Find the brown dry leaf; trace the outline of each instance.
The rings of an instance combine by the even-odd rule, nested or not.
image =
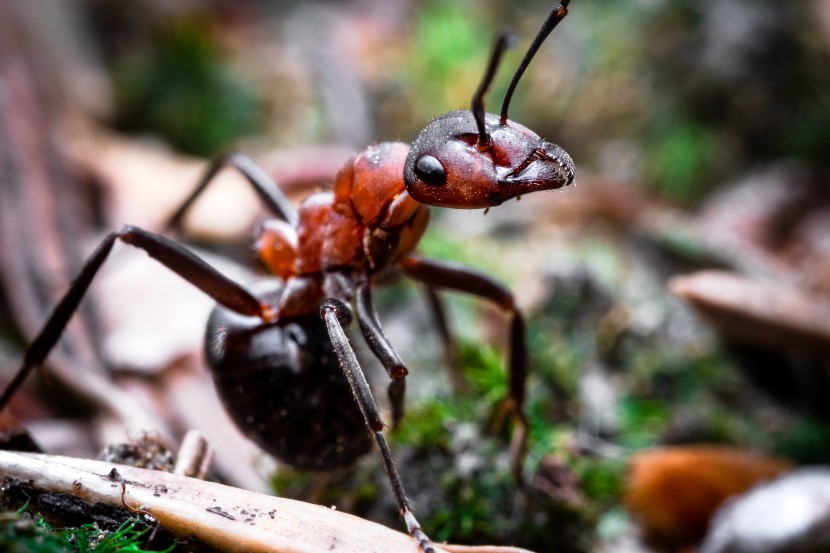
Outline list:
[[[158,229],[194,189],[208,166],[208,161],[176,153],[160,144],[132,139],[93,126],[87,122],[77,120],[66,123],[70,139],[69,154],[76,164],[107,184],[113,200],[110,217],[117,224],[127,223],[153,230]],[[263,206],[253,189],[238,171],[226,170],[218,174],[184,220],[185,230],[192,236],[212,240],[249,240],[255,220],[263,214]],[[317,186],[329,186],[337,171],[353,153],[351,148],[334,145],[320,145],[297,148],[273,150],[260,157],[262,167],[296,203]]]
[[[717,330],[729,339],[760,346],[789,349],[797,348],[825,352],[830,351],[830,301],[781,284],[757,282],[736,274],[722,271],[704,271],[671,279],[669,285],[673,292],[688,302]]]
[[[78,121],[74,126],[70,126],[71,146],[69,153],[73,161],[108,186],[114,201],[109,210],[110,219],[117,225],[128,223],[152,230],[157,230],[195,187],[207,165],[205,161],[175,153],[161,145],[129,139]],[[238,172],[226,171],[217,177],[217,181],[209,187],[201,201],[197,202],[184,222],[188,231],[210,239],[247,237],[259,208],[259,202],[254,192]]]
[[[321,506],[265,495],[173,474],[97,461],[34,454],[0,451],[0,476],[25,481],[37,489],[70,494],[87,502],[102,503],[115,507],[122,507],[121,486],[109,476],[114,467],[126,482],[124,501],[130,506],[149,513],[166,529],[180,536],[192,536],[223,551],[246,552],[298,552],[307,553],[327,551],[356,552],[418,552],[416,542],[407,535],[357,517]],[[514,548],[462,547],[435,548],[437,552],[452,551],[467,553],[519,553],[524,550]]]
[[[772,478],[790,469],[790,463],[785,460],[723,446],[698,445],[670,447],[641,452],[632,457],[627,483],[625,505],[642,529],[644,537],[648,542],[673,547],[698,542],[704,535],[713,514],[725,499],[745,491],[758,482]]]

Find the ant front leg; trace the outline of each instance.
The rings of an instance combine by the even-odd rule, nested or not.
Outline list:
[[[223,168],[230,166],[238,170],[246,179],[270,211],[275,215],[292,226],[296,226],[298,219],[296,209],[276,183],[250,157],[237,153],[230,153],[215,159],[208,167],[193,192],[189,195],[164,226],[165,230],[178,228],[185,214],[195,201]]]
[[[413,278],[429,285],[467,293],[488,300],[510,314],[510,330],[508,352],[508,395],[504,406],[512,413],[516,425],[511,445],[512,469],[518,482],[522,483],[522,471],[527,440],[528,424],[524,411],[525,391],[525,382],[528,370],[528,358],[526,340],[526,331],[524,319],[517,307],[512,292],[486,274],[457,264],[426,259],[416,255],[410,255],[402,260],[401,265],[405,273]]]
[[[263,304],[244,288],[230,280],[200,258],[182,246],[159,235],[131,226],[126,226],[120,230],[107,235],[84,264],[79,274],[73,282],[25,353],[23,364],[0,398],[0,411],[2,411],[28,375],[36,368],[42,364],[62,334],[68,322],[77,309],[93,279],[108,256],[116,239],[143,250],[152,257],[211,297],[218,303],[240,314],[268,319],[272,315],[270,307]]]
[[[412,511],[383,431],[384,425],[381,415],[358,361],[342,327],[351,323],[352,317],[351,309],[341,301],[335,298],[329,298],[322,303],[320,312],[326,324],[333,347],[366,423],[374,438],[380,452],[384,468],[390,483],[397,506],[410,534],[424,553],[434,553],[435,551],[426,535],[421,528]]]

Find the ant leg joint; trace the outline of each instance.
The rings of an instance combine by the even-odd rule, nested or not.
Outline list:
[[[320,310],[321,318],[325,318],[326,313],[333,310],[342,326],[347,326],[353,321],[353,315],[351,307],[342,301],[335,298],[328,298],[322,302]]]
[[[410,534],[416,541],[419,547],[419,549],[425,553],[435,553],[435,549],[433,548],[429,539],[423,531],[412,512],[406,508],[402,513],[405,523]]]

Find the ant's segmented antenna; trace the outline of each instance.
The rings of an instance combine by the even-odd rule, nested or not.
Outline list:
[[[508,109],[513,93],[518,83],[527,67],[541,45],[553,29],[568,13],[567,7],[571,0],[561,0],[559,4],[554,8],[543,24],[526,53],[514,75],[505,96],[501,110],[500,121],[502,125],[506,124]]]
[[[492,82],[504,51],[513,46],[517,39],[516,35],[511,32],[503,32],[496,39],[493,46],[487,68],[483,78],[472,98],[471,109],[478,128],[479,138],[476,146],[481,150],[486,149],[489,145],[489,138],[485,129],[485,118],[484,97]]]

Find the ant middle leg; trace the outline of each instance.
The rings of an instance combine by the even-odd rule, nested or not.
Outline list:
[[[11,382],[0,396],[0,411],[2,411],[30,373],[42,364],[61,336],[70,319],[77,309],[92,281],[107,258],[117,240],[141,249],[171,270],[211,297],[218,303],[240,314],[259,317],[266,319],[272,316],[272,308],[264,304],[244,288],[226,277],[186,248],[162,236],[131,226],[126,226],[107,235],[85,262],[80,272],[52,312],[43,326],[26,351],[22,365]]]
[[[434,548],[415,517],[405,494],[402,481],[396,467],[383,431],[384,425],[381,415],[358,361],[342,326],[350,324],[352,317],[351,309],[341,301],[335,298],[329,298],[323,302],[320,311],[326,325],[333,347],[366,423],[373,436],[380,453],[385,471],[389,480],[398,509],[405,522],[408,532],[416,541],[420,549],[425,553],[435,553]]]
[[[358,287],[356,299],[357,316],[362,333],[367,343],[374,354],[381,362],[391,379],[387,392],[392,409],[392,426],[393,430],[398,428],[403,417],[406,382],[405,378],[408,374],[407,368],[383,332],[372,297],[370,284],[367,280]]]
[[[416,255],[411,255],[402,260],[401,265],[407,275],[430,286],[449,289],[470,294],[492,302],[510,315],[510,326],[508,346],[508,394],[503,407],[513,416],[515,426],[511,446],[511,464],[514,475],[519,483],[523,482],[522,473],[528,430],[528,424],[524,410],[526,377],[528,372],[528,355],[526,341],[526,331],[524,319],[516,304],[512,292],[491,277],[479,271],[453,263],[427,259]]]
[[[434,324],[442,343],[446,369],[452,390],[457,394],[462,394],[469,391],[469,384],[465,379],[461,371],[460,361],[456,342],[450,330],[449,319],[445,304],[436,287],[425,283],[423,287],[427,302],[432,315]]]
[[[185,214],[195,201],[215,178],[221,170],[228,166],[235,168],[243,175],[269,210],[275,215],[292,226],[296,226],[298,220],[297,211],[274,180],[269,177],[262,168],[246,155],[238,153],[229,153],[221,156],[212,161],[195,188],[163,226],[164,230],[175,229],[179,227]]]

